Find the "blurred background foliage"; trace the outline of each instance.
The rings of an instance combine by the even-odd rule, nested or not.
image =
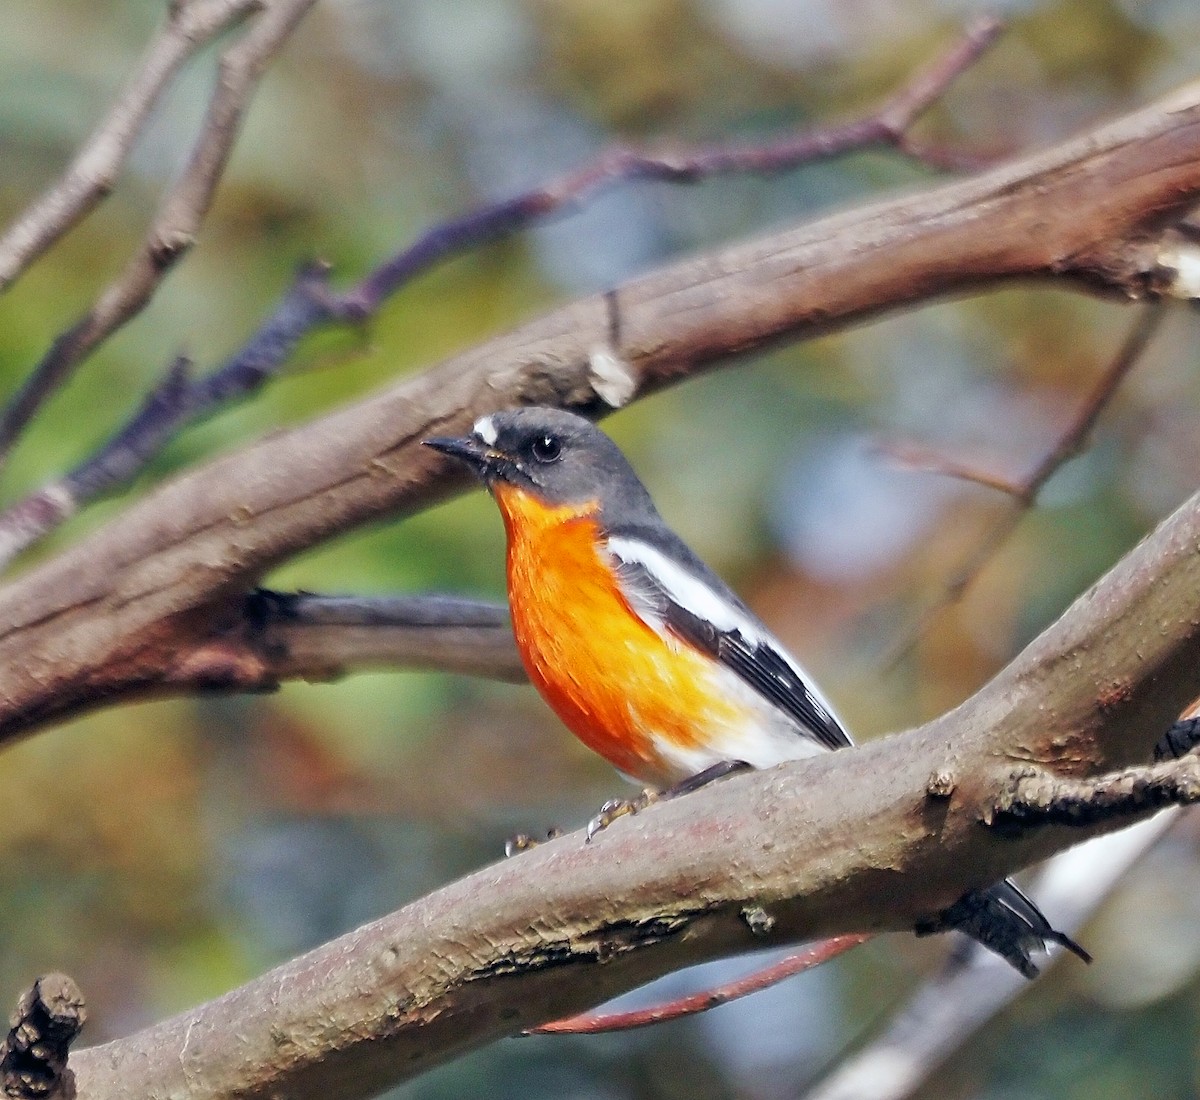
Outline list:
[[[990,491],[898,468],[879,452],[887,441],[919,441],[1012,474],[1034,466],[1105,366],[1133,318],[1129,310],[1036,285],[933,306],[765,355],[641,403],[609,421],[673,525],[740,590],[802,658],[861,738],[928,719],[968,695],[1194,486],[1200,450],[1195,316],[1178,310],[1103,419],[1094,446],[1051,481],[1042,504],[976,583],[893,667],[884,660],[925,600],[947,582],[1003,503]],[[298,263],[319,255],[348,281],[437,221],[575,166],[614,140],[751,138],[850,114],[896,85],[979,6],[964,0],[364,0],[324,0],[267,76],[199,244],[144,315],[96,354],[32,429],[5,475],[9,499],[78,461],[125,417],[180,350],[208,369],[237,346],[281,293]],[[5,754],[0,813],[0,997],[52,967],[68,970],[89,995],[92,1042],[120,1034],[227,989],[277,962],[497,857],[510,832],[580,824],[623,782],[567,736],[528,689],[415,673],[361,675],[335,685],[292,685],[273,697],[189,700],[114,710],[35,737]],[[691,251],[932,178],[898,157],[873,152],[766,179],[723,179],[688,188],[621,186],[572,216],[454,262],[414,283],[361,332],[321,335],[303,346],[289,375],[258,398],[182,435],[141,485],[365,393],[552,305]],[[1200,958],[1195,836],[1183,829],[1148,859],[1082,937],[1098,960],[1089,971],[1068,962],[963,1050],[927,1096],[1188,1096],[1196,1094]],[[399,1090],[401,1097],[788,1097],[865,1034],[943,956],[946,944],[894,935],[804,979],[693,1021],[626,1036],[502,1042]],[[1200,26],[1193,0],[1004,0],[989,9],[1012,20],[1009,33],[922,124],[923,136],[975,150],[1004,151],[1053,142],[1200,74]],[[0,213],[7,222],[65,165],[151,34],[164,5],[146,0],[7,0],[0,16]],[[121,265],[189,146],[213,78],[212,49],[192,64],[155,116],[111,199],[0,301],[0,371],[8,391]],[[406,522],[355,533],[282,569],[269,583],[331,592],[502,591],[502,532],[493,508],[479,492]],[[745,960],[670,979],[654,996],[710,984],[748,965]],[[120,499],[92,509],[37,553],[45,555],[120,510]]]

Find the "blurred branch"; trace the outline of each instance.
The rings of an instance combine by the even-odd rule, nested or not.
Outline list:
[[[957,478],[998,490],[1013,498],[1014,504],[995,522],[963,564],[893,646],[885,663],[890,664],[909,649],[942,611],[957,601],[1009,538],[1027,512],[1034,507],[1045,484],[1068,462],[1086,450],[1099,417],[1108,406],[1122,382],[1143,355],[1155,333],[1159,330],[1165,313],[1165,298],[1154,299],[1142,310],[1113,360],[1051,449],[1023,479],[1013,480],[939,453],[909,444],[885,447],[886,452],[906,466]]]
[[[328,681],[365,668],[398,666],[439,670],[522,683],[526,676],[512,635],[507,606],[440,595],[400,597],[340,597],[282,593],[259,589],[246,598],[233,621],[221,625],[208,643],[182,654],[169,679],[173,688],[182,691],[270,691],[286,680]]]
[[[657,151],[615,147],[581,168],[547,184],[436,227],[341,296],[339,306],[344,316],[367,316],[414,275],[459,252],[525,228],[586,199],[617,182],[643,179],[678,184],[689,184],[721,174],[776,174],[805,164],[873,146],[891,147],[922,160],[926,150],[909,139],[908,130],[947,90],[953,81],[975,62],[998,37],[1004,26],[991,17],[979,17],[965,30],[959,41],[861,118],[845,123],[819,127],[772,142],[743,146],[721,144]],[[936,167],[944,167],[947,157],[942,155]]]
[[[827,1077],[803,1095],[802,1100],[903,1100],[914,1092],[975,1033],[1032,985],[1002,960],[964,939],[947,967],[923,985],[889,1021],[882,1032],[836,1067]],[[1128,869],[1142,858],[1178,818],[1173,810],[1113,835],[1097,839],[1053,857],[1040,874],[1035,891],[1040,904],[1055,915],[1055,924],[1073,937],[1110,894]]]
[[[30,264],[89,213],[111,191],[131,149],[159,96],[182,66],[193,55],[233,23],[262,6],[263,0],[178,0],[168,6],[167,19],[145,51],[137,68],[121,89],[114,104],[78,152],[60,179],[35,200],[0,238],[0,292],[9,287]]]
[[[646,1008],[620,1012],[582,1014],[529,1029],[527,1034],[594,1034],[637,1029],[701,1013],[771,987],[789,978],[821,965],[867,941],[871,936],[859,934],[839,936],[824,940],[746,976],[710,990]]]
[[[1030,275],[1125,297],[1160,294],[1164,228],[1200,200],[1200,83],[1045,152],[1003,164],[979,176],[840,214],[683,261],[553,311],[353,405],[198,467],[131,504],[117,519],[0,591],[0,740],[93,707],[182,690],[170,681],[186,655],[210,644],[263,574],[279,562],[359,524],[415,511],[464,488],[468,480],[418,443],[426,436],[461,432],[477,417],[514,404],[545,403],[599,414],[623,403],[775,342],[826,332],[901,305]]]
[[[487,205],[435,227],[342,293],[331,290],[328,267],[314,263],[301,269],[291,287],[255,333],[222,367],[205,377],[189,379],[174,366],[136,414],[107,444],[70,474],[47,485],[0,515],[0,567],[67,519],[87,503],[131,480],[180,429],[232,402],[255,393],[277,374],[301,339],[316,328],[333,323],[361,323],[375,314],[384,302],[415,277],[448,258],[520,230],[588,200],[615,183],[642,178],[685,185],[719,174],[772,174],[865,147],[890,146],[917,158],[934,159],[934,151],[919,152],[908,136],[910,128],[1001,33],[999,21],[980,17],[967,28],[961,39],[870,112],[849,123],[815,128],[777,141],[749,146],[716,145],[660,152],[613,148],[575,172],[502,202]],[[59,384],[58,365],[46,370],[49,391]],[[942,150],[937,166],[946,167],[955,157]],[[0,419],[0,455],[4,452],[6,428]],[[969,157],[959,156],[958,167],[970,163]],[[98,330],[96,342],[109,334]]]
[[[184,172],[166,194],[141,245],[120,274],[107,286],[86,314],[59,335],[0,417],[0,463],[5,459],[20,434],[47,398],[61,387],[74,369],[95,347],[143,309],[171,269],[190,248],[205,217],[250,102],[268,63],[315,0],[256,0],[261,11],[245,35],[227,49],[220,59],[216,86]],[[173,5],[179,11],[193,5]]]
[[[11,1100],[73,1100],[76,1094],[74,1076],[67,1066],[69,1048],[78,1036],[86,1019],[84,999],[75,983],[64,974],[54,973],[39,978],[21,997],[10,1019],[11,1029],[0,1048],[0,1092]]]

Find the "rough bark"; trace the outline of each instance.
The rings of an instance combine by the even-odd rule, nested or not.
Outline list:
[[[576,1011],[681,966],[753,947],[843,932],[905,929],[975,888],[1078,841],[1139,819],[1165,790],[1193,800],[1199,792],[1194,757],[1154,765],[1154,796],[1141,804],[1129,796],[1131,772],[1092,784],[1098,808],[1063,825],[1062,798],[1042,799],[1029,770],[1060,777],[1059,793],[1078,805],[1090,777],[1149,758],[1156,738],[1200,688],[1200,494],[1182,507],[974,697],[941,719],[854,750],[733,777],[615,823],[588,845],[575,833],[494,865],[287,964],[206,1006],[73,1058],[82,1097],[97,1100],[126,1095],[132,1079],[144,1095],[186,1098],[364,1097],[475,1046]]]

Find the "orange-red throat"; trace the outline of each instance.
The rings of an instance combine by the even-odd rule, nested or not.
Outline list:
[[[629,606],[605,549],[598,501],[561,505],[546,502],[532,492],[498,480],[492,489],[504,519],[508,539],[507,578],[515,637],[530,679],[561,719],[578,738],[628,776],[658,786],[667,786],[678,778],[664,760],[660,748],[687,749],[701,747],[709,724],[737,721],[737,705],[716,695],[706,659],[686,645],[669,643]]]

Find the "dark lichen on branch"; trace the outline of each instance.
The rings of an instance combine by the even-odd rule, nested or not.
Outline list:
[[[67,1066],[68,1050],[78,1036],[86,1020],[84,998],[72,979],[62,973],[52,973],[37,979],[21,997],[10,1019],[11,1028],[0,1050],[0,1093],[13,1100],[67,1100],[75,1096],[74,1078]]]
[[[1123,817],[1133,820],[1140,815],[1170,806],[1191,804],[1200,801],[1200,756],[1187,755],[1177,759],[1166,759],[1151,765],[1140,765],[1095,777],[1083,778],[1064,777],[1039,768],[1025,767],[1014,771],[1007,779],[994,805],[984,817],[984,823],[1005,830],[1051,825],[1090,826]]]

